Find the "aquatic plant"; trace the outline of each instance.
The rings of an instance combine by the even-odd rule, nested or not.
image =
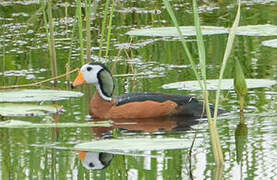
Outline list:
[[[112,22],[114,9],[115,3],[117,1],[113,0],[110,14],[109,18],[109,22],[107,36],[106,42],[107,44],[105,56],[107,59],[107,57],[109,53],[110,40],[111,36]]]
[[[73,43],[75,39],[74,34],[76,30],[77,26],[78,20],[75,20],[73,24],[72,31],[70,38],[71,39],[70,44],[71,45],[69,51],[68,50],[68,55],[67,62],[65,68],[66,66],[66,71],[67,77],[66,75],[67,84],[67,88],[70,89],[71,87],[70,72],[69,74],[71,67],[71,63],[72,53]],[[77,14],[78,12],[76,7],[75,15],[77,18]]]
[[[79,38],[80,54],[80,60],[82,65],[85,64],[84,57],[84,47],[83,43],[84,39],[83,38],[83,34],[82,29],[83,31],[82,16],[82,9],[81,0],[77,0],[77,12],[78,26]]]
[[[203,36],[201,31],[200,22],[196,0],[193,0],[193,6],[194,22],[196,30],[197,43],[198,49],[200,68],[200,73],[197,72],[196,66],[193,60],[190,52],[187,47],[184,37],[179,26],[173,10],[168,0],[163,0],[169,14],[173,23],[177,30],[182,43],[183,47],[190,62],[192,66],[192,69],[198,81],[203,93],[205,105],[208,121],[210,133],[214,160],[217,165],[223,165],[224,159],[221,146],[219,137],[216,126],[217,113],[221,86],[221,80],[223,79],[223,75],[227,62],[228,58],[230,55],[232,48],[236,30],[238,26],[239,22],[240,14],[240,0],[238,0],[238,8],[235,20],[229,34],[227,43],[222,64],[219,77],[218,88],[216,95],[214,118],[211,115],[208,96],[209,96],[206,83],[206,63],[205,48],[203,40]]]
[[[86,27],[86,56],[87,62],[90,62],[91,60],[91,30],[90,32],[91,24],[91,0],[86,0],[85,3],[85,13],[86,17],[85,15]]]
[[[54,30],[54,25],[52,15],[52,0],[49,0],[47,10],[48,18],[49,36],[47,36],[48,38],[50,60],[51,64],[52,76],[55,77],[57,76],[58,72],[57,67],[56,52],[55,47]],[[54,86],[56,86],[56,82],[54,79]]]
[[[110,0],[106,0],[104,12],[104,16],[102,22],[101,30],[100,41],[100,46],[99,46],[100,48],[98,56],[100,58],[102,56],[102,52],[104,40],[105,34],[106,25],[108,10],[110,2]]]
[[[5,70],[5,47],[4,40],[2,40],[2,55],[3,53],[2,57],[3,55],[2,60],[2,69],[0,71],[2,71],[3,76],[2,77],[2,84],[4,87],[5,83],[5,78],[4,74]],[[5,37],[4,35],[3,37]]]
[[[243,111],[244,107],[245,97],[247,94],[248,90],[247,85],[242,68],[240,64],[239,60],[235,60],[234,77],[234,84],[235,90],[239,98],[240,106],[240,121],[243,125],[245,122],[243,115]]]
[[[6,120],[8,121],[4,121],[0,122],[0,128],[67,128],[86,127],[109,127],[113,124],[112,123],[111,121],[102,121],[94,122],[76,123],[72,122],[62,123],[50,123],[52,122],[46,123],[34,123],[26,121],[14,120]],[[37,105],[37,107],[35,106],[38,110],[34,109],[32,110],[39,115],[44,115],[44,114],[46,110],[49,111],[49,110],[55,112],[56,110],[56,108],[49,105],[48,106],[50,107],[44,106],[41,107]],[[29,108],[33,106],[28,105],[26,109],[27,109]],[[24,111],[25,109],[21,106],[19,107]]]
[[[50,59],[51,72],[53,77],[56,77],[58,73],[57,67],[56,52],[55,48],[54,29],[54,25],[52,15],[52,0],[49,0],[47,6],[48,6],[46,11],[46,2],[42,1],[41,4],[41,8],[39,9],[42,9],[44,25],[48,43],[48,47]],[[56,86],[56,79],[54,79],[54,86]],[[48,17],[48,21],[47,19]]]

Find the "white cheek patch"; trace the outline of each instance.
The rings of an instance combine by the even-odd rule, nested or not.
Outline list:
[[[102,68],[102,67],[98,65],[94,65],[86,64],[81,68],[81,71],[83,75],[86,82],[86,83],[91,84],[95,84],[96,86],[99,82],[98,81],[97,75],[98,73]],[[89,71],[86,69],[89,67],[93,68]]]
[[[85,160],[82,162],[84,166],[88,169],[93,170],[100,170],[104,168],[105,167],[102,163],[99,158],[100,158],[99,155],[101,153],[93,152],[87,152],[86,155]]]

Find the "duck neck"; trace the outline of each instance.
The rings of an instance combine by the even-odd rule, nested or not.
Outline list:
[[[90,102],[90,115],[91,115],[96,118],[101,118],[105,119],[109,118],[109,112],[113,105],[114,105],[114,101],[108,101],[104,100],[102,96],[100,94],[98,90],[94,95]]]
[[[112,98],[107,96],[103,93],[103,91],[100,86],[101,85],[97,85],[96,88],[101,98],[106,101],[111,102],[112,100]]]

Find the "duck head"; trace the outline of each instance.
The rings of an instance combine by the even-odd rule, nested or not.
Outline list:
[[[82,66],[78,75],[74,81],[72,85],[74,87],[80,86],[84,84],[90,84],[95,85],[100,95],[103,99],[107,101],[111,101],[112,100],[112,96],[114,89],[114,83],[113,78],[111,72],[107,69],[105,65],[100,63],[89,63]]]
[[[113,154],[101,152],[91,152],[79,151],[79,158],[80,158],[83,165],[86,169],[91,170],[102,170],[108,167],[110,164],[114,156]]]

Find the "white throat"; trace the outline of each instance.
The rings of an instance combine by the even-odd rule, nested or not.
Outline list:
[[[102,91],[99,84],[97,84],[96,87],[97,90],[100,95],[104,100],[108,101],[112,101],[112,98],[110,97],[105,96]]]

